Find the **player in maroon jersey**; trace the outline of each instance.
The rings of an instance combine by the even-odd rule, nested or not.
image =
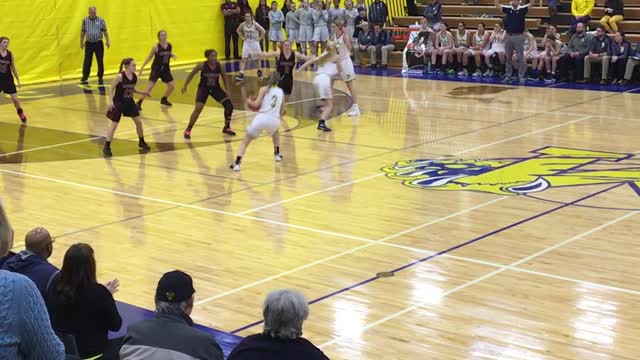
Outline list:
[[[22,123],[26,124],[27,120],[18,97],[14,77],[17,82],[17,88],[21,88],[21,84],[18,73],[15,66],[13,55],[8,49],[9,43],[9,38],[2,36],[4,37],[0,37],[0,93],[4,92],[6,94],[10,96],[14,105],[17,110],[17,113]]]
[[[196,74],[200,71],[200,81],[197,92],[195,108],[190,117],[189,123],[184,133],[184,139],[191,139],[191,131],[203,109],[208,98],[210,96],[224,107],[225,124],[222,133],[233,136],[237,134],[231,128],[230,123],[233,110],[233,105],[231,100],[226,92],[220,85],[219,81],[221,77],[225,87],[227,89],[226,73],[217,59],[217,50],[210,49],[205,51],[204,55],[207,61],[197,64],[188,76],[182,89],[182,93],[186,93],[188,85]]]
[[[146,91],[150,94],[159,78],[168,85],[164,96],[161,99],[160,103],[165,106],[171,107],[172,105],[168,100],[168,98],[175,89],[175,82],[171,73],[170,66],[170,58],[176,59],[176,55],[172,51],[172,44],[167,41],[167,32],[164,30],[160,30],[157,35],[159,42],[153,46],[150,53],[139,70],[139,76],[142,76],[143,71],[148,62],[153,58],[148,84]],[[137,103],[138,109],[142,111],[142,103],[144,100],[144,96],[139,99]]]
[[[122,116],[130,117],[134,120],[139,140],[138,146],[142,149],[146,151],[150,150],[150,146],[145,142],[143,128],[139,111],[134,101],[133,97],[134,93],[143,95],[150,96],[148,92],[136,90],[135,86],[137,82],[136,69],[136,62],[131,58],[127,58],[122,60],[119,71],[111,84],[107,116],[111,121],[111,125],[108,131],[105,144],[103,150],[104,155],[108,157],[112,156],[111,146],[111,142],[120,120]]]
[[[292,49],[292,44],[290,40],[286,40],[282,42],[280,51],[265,53],[262,54],[263,59],[273,58],[277,57],[277,72],[281,74],[278,85],[283,91],[285,95],[285,102],[289,102],[288,101],[293,89],[293,71],[296,65],[297,58],[303,61],[311,60],[311,56],[306,56],[298,52],[294,52]]]

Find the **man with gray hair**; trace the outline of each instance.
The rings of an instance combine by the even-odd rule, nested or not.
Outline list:
[[[228,360],[328,360],[327,356],[310,342],[302,337],[302,323],[307,319],[309,312],[307,301],[299,291],[293,290],[277,290],[268,294],[263,306],[264,330],[262,334],[257,334],[246,337],[230,354]]]
[[[7,260],[2,266],[2,269],[17,273],[24,275],[33,281],[42,295],[43,299],[46,299],[47,290],[53,279],[59,270],[53,265],[47,261],[53,252],[53,245],[55,240],[45,228],[37,227],[27,233],[25,240],[25,249]]]
[[[223,352],[212,336],[193,328],[194,323],[189,316],[193,310],[195,289],[193,287],[192,279],[188,274],[176,270],[164,274],[158,283],[155,296],[156,310],[155,317],[141,321],[129,326],[120,351],[120,360],[162,359],[178,359],[183,360],[200,359],[223,360]]]

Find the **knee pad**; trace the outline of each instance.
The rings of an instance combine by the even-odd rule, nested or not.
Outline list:
[[[225,120],[226,119],[228,119],[232,116],[233,110],[233,105],[230,99],[226,99],[223,103]]]

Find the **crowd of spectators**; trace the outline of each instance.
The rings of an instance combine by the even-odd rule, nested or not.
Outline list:
[[[97,266],[92,246],[83,243],[73,244],[67,249],[60,269],[47,261],[54,251],[54,239],[46,229],[39,227],[28,232],[25,238],[25,250],[15,253],[10,252],[14,245],[14,232],[0,198],[0,360],[74,360],[85,359],[100,360],[121,359],[125,360],[188,359],[224,360],[223,351],[212,335],[196,328],[190,316],[194,307],[196,291],[191,276],[181,271],[171,271],[162,275],[156,286],[154,316],[129,325],[125,337],[110,339],[109,332],[119,331],[124,323],[113,296],[119,290],[119,281],[115,279],[102,284],[96,279]],[[295,290],[276,290],[267,295],[263,308],[264,329],[262,333],[246,337],[231,352],[229,360],[292,360],[296,359],[321,360],[329,359],[315,346],[302,336],[303,322],[308,318],[309,310],[307,301],[301,293]]]

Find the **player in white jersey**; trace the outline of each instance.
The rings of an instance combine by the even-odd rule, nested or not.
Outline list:
[[[466,30],[466,26],[464,22],[459,22],[457,28],[454,39],[454,50],[456,55],[457,65],[460,69],[458,73],[459,76],[468,76],[467,64],[468,66],[468,57],[465,58],[464,55],[469,49],[471,46],[471,37],[470,32]]]
[[[343,20],[336,20],[332,25],[332,40],[335,44],[337,54],[340,60],[341,68],[339,73],[341,81],[344,81],[350,93],[353,104],[351,109],[348,113],[349,116],[360,116],[360,111],[357,102],[356,94],[354,88],[353,82],[356,78],[355,73],[354,66],[350,56],[353,49],[351,41],[351,37],[346,31]]]
[[[464,55],[465,60],[466,58],[466,63],[468,63],[468,58],[472,56],[474,57],[475,65],[476,69],[473,75],[475,77],[482,77],[482,57],[485,51],[489,49],[489,42],[490,34],[485,31],[485,24],[481,22],[477,26],[477,30],[474,35],[473,42],[471,47]]]
[[[256,62],[258,69],[257,74],[259,79],[262,80],[262,72],[260,68],[260,59],[262,51],[261,52],[260,44],[266,32],[264,28],[254,21],[250,12],[244,14],[245,21],[238,27],[237,32],[243,41],[242,58],[240,64],[240,71],[235,80],[241,81],[244,80],[244,71],[247,66],[247,61],[252,62]]]
[[[484,51],[485,61],[489,69],[485,72],[484,76],[494,76],[494,68],[491,59],[492,56],[497,55],[500,64],[505,64],[506,57],[505,46],[505,40],[506,32],[504,31],[501,23],[497,23],[494,25],[494,29],[489,41],[491,45],[490,49]]]
[[[312,64],[318,64],[318,69],[313,83],[317,96],[324,102],[320,120],[317,129],[327,132],[332,130],[327,127],[325,123],[329,116],[333,108],[332,82],[332,78],[340,72],[341,68],[341,61],[336,52],[336,44],[332,41],[328,41],[326,52],[305,62],[297,71],[299,72]]]
[[[256,98],[245,98],[245,103],[253,110],[257,109],[258,113],[246,130],[246,134],[238,149],[238,154],[234,163],[229,166],[233,171],[240,171],[240,165],[245,152],[249,144],[263,132],[272,136],[275,161],[279,162],[283,160],[280,154],[279,145],[280,140],[278,131],[280,126],[280,122],[284,112],[284,93],[282,89],[277,86],[281,75],[277,72],[272,72],[269,78],[268,84],[260,89]]]
[[[446,23],[442,22],[440,25],[440,29],[435,35],[434,49],[432,52],[431,64],[435,67],[437,62],[437,57],[441,56],[441,68],[436,70],[436,74],[443,74],[447,72],[454,75],[455,71],[450,67],[447,71],[448,64],[453,64],[453,54],[455,53],[454,46],[454,39],[452,34],[448,31],[448,27]]]

